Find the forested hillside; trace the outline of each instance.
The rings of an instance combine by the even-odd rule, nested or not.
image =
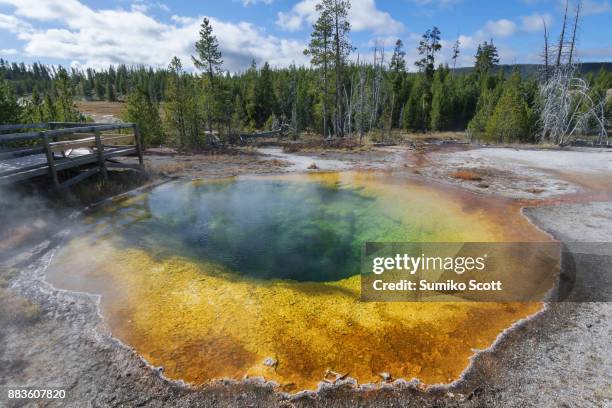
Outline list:
[[[313,26],[310,44],[304,53],[311,58],[311,67],[274,68],[265,62],[259,66],[254,62],[245,72],[229,73],[223,69],[223,57],[209,21],[204,19],[192,59],[198,71],[186,71],[178,58],[174,58],[166,68],[121,65],[102,70],[68,70],[36,63],[30,66],[0,60],[0,103],[7,106],[0,114],[0,122],[70,120],[83,120],[70,101],[76,99],[128,102],[124,119],[139,122],[149,143],[164,143],[192,147],[206,146],[212,139],[223,140],[239,132],[276,128],[284,123],[298,134],[303,131],[314,132],[330,137],[355,137],[361,140],[367,135],[387,139],[395,128],[415,132],[465,130],[474,138],[492,142],[537,142],[540,123],[541,85],[555,69],[553,65],[500,67],[497,49],[492,39],[481,44],[474,58],[474,68],[456,69],[439,63],[441,33],[435,26],[423,34],[417,48],[420,58],[410,72],[406,62],[404,44],[398,39],[390,53],[376,47],[370,60],[354,55],[349,35],[351,27],[347,17],[349,1],[331,2],[323,0],[318,9],[320,16]],[[612,73],[603,64],[598,72],[578,73],[588,86],[588,97],[593,101],[603,100],[612,85]],[[463,50],[458,40],[453,47],[453,65]],[[611,105],[609,100],[605,108],[609,118]],[[562,65],[558,58],[556,66]]]

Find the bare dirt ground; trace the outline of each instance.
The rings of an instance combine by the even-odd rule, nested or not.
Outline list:
[[[563,150],[543,149],[491,148],[487,147],[460,151],[453,149],[442,149],[427,155],[427,162],[419,168],[423,175],[461,185],[463,188],[482,193],[488,190],[495,194],[513,198],[532,199],[539,199],[584,192],[588,190],[612,190],[612,148],[606,149],[575,148]]]
[[[500,338],[491,350],[478,353],[463,379],[447,386],[425,388],[420,383],[400,381],[357,389],[350,384],[322,385],[320,392],[289,396],[279,393],[270,385],[257,380],[238,382],[222,381],[196,388],[165,380],[162,371],[148,366],[132,349],[112,338],[97,310],[97,299],[88,295],[56,290],[43,281],[44,269],[62,239],[62,231],[76,215],[72,209],[49,212],[46,201],[27,202],[12,198],[38,215],[23,226],[18,240],[7,241],[6,235],[0,239],[0,406],[149,407],[289,406],[294,407],[517,407],[532,406],[555,407],[612,407],[612,303],[554,303],[533,319],[523,322]],[[152,175],[151,182],[169,177],[194,178],[224,177],[245,174],[367,169],[403,172],[434,181],[448,183],[486,194],[503,195],[517,199],[556,197],[578,192],[587,195],[599,192],[611,175],[609,165],[612,153],[577,150],[562,158],[554,152],[520,154],[509,149],[474,149],[464,146],[436,147],[381,147],[362,151],[303,152],[289,155],[278,149],[257,150],[250,148],[222,154],[181,155],[170,149],[151,150],[145,159]],[[531,207],[523,211],[534,223],[563,241],[612,241],[612,201],[604,201]],[[67,400],[31,402],[5,399],[7,387],[66,388]],[[476,172],[479,179],[453,176],[461,170]],[[612,262],[603,262],[600,274],[611,274]],[[588,163],[589,173],[574,169],[583,163]],[[597,180],[594,185],[583,180]],[[543,176],[547,181],[536,184]]]

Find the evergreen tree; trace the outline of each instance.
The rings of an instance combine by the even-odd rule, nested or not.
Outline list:
[[[391,72],[398,74],[404,72],[406,68],[405,55],[406,54],[403,48],[403,43],[401,39],[397,39],[394,47],[394,51],[391,60],[389,68]]]
[[[232,121],[231,125],[234,130],[239,132],[242,131],[246,124],[247,120],[247,116],[244,104],[242,99],[239,93],[235,96],[234,100],[232,112]]]
[[[151,99],[147,91],[137,87],[128,96],[125,110],[123,117],[124,121],[138,124],[144,146],[159,145],[164,141],[160,115],[159,114],[159,108]]]
[[[70,79],[66,70],[61,67],[58,72],[57,77],[54,82],[54,86],[56,94],[54,103],[56,114],[55,120],[62,122],[77,122],[82,121],[83,117],[77,109],[74,100],[74,95]]]
[[[509,79],[505,85],[503,92],[492,114],[487,121],[485,129],[488,139],[501,143],[529,141],[530,136],[530,116],[528,107],[521,94],[520,83],[520,74],[516,71]]]
[[[100,77],[96,77],[94,84],[95,92],[98,100],[104,100],[106,91],[106,89],[102,80]]]
[[[114,88],[111,82],[109,80],[106,84],[106,90],[105,95],[106,93],[106,99],[110,102],[115,102],[116,100],[116,96]]]
[[[253,127],[258,128],[262,128],[275,111],[276,105],[276,98],[274,93],[270,67],[268,63],[266,62],[256,77],[251,81],[247,95],[247,110],[248,116]]]
[[[494,89],[485,88],[480,96],[477,104],[476,113],[468,124],[467,131],[471,139],[483,139],[487,137],[486,126],[496,107],[499,99],[501,87],[498,87]]]
[[[392,120],[391,125],[394,126],[398,125],[400,112],[404,104],[405,99],[404,90],[404,83],[406,66],[405,57],[405,52],[403,49],[403,43],[399,38],[395,44],[394,50],[389,67],[389,71],[392,91]]]
[[[453,72],[455,71],[456,67],[456,63],[458,58],[460,54],[460,48],[461,44],[459,39],[457,39],[453,45],[452,52],[453,68]]]
[[[414,63],[423,74],[424,80],[423,86],[422,111],[423,116],[422,121],[424,125],[424,130],[427,128],[431,112],[432,100],[432,94],[431,89],[435,68],[435,55],[441,50],[442,46],[440,42],[440,31],[437,27],[433,27],[431,30],[427,30],[423,35],[418,47],[419,55],[423,57]]]
[[[404,108],[403,114],[404,124],[404,129],[412,131],[421,131],[425,130],[425,122],[424,101],[423,102],[424,95],[423,88],[424,84],[422,79],[418,78],[413,85],[407,102]]]
[[[56,106],[52,99],[50,94],[47,93],[43,100],[42,112],[42,116],[45,122],[50,121],[55,121],[59,120]]]
[[[209,133],[212,135],[213,123],[218,117],[219,112],[223,108],[220,104],[219,98],[221,94],[215,83],[215,76],[221,69],[223,62],[222,55],[219,49],[218,41],[216,37],[213,33],[212,27],[208,18],[204,18],[199,33],[200,38],[195,45],[197,56],[192,56],[193,63],[199,69],[203,70],[206,74],[206,78],[203,82],[204,101],[206,106],[206,115]]]
[[[47,122],[47,118],[45,118],[43,106],[43,101],[36,87],[32,93],[31,99],[27,105],[26,104],[25,114],[27,122],[34,123],[40,123]]]
[[[322,87],[320,95],[320,100],[322,108],[322,127],[324,138],[329,135],[328,127],[329,103],[329,69],[333,55],[332,49],[333,21],[328,9],[324,8],[323,4],[318,4],[315,10],[319,13],[319,17],[313,25],[313,30],[311,34],[311,39],[308,47],[303,54],[311,56],[311,64],[317,68],[321,75],[322,83]]]
[[[186,95],[185,84],[183,78],[182,64],[179,58],[175,56],[170,63],[169,68],[170,75],[166,91],[166,102],[164,106],[166,122],[169,128],[176,131],[179,145],[183,147],[187,147],[191,141],[187,140],[186,113],[187,109],[186,104]]]
[[[343,99],[342,95],[344,87],[344,71],[347,59],[353,49],[349,37],[351,26],[347,16],[351,6],[349,0],[322,0],[323,12],[328,14],[332,25],[332,49],[335,78],[334,89],[335,87],[334,98],[335,111],[334,115],[335,134],[339,137],[344,137],[344,119]]]
[[[433,75],[435,67],[435,54],[441,50],[442,46],[440,42],[440,31],[437,27],[433,27],[431,30],[427,30],[422,36],[417,49],[419,54],[422,58],[414,63],[420,71],[425,73],[427,77],[433,79]]]
[[[448,130],[450,126],[452,111],[452,101],[451,90],[445,77],[445,71],[443,67],[441,67],[435,72],[432,88],[432,107],[430,121],[430,128],[435,131]]]
[[[13,91],[7,81],[0,75],[0,124],[16,124],[21,122],[22,110],[21,106],[18,103]]]
[[[499,64],[499,58],[497,49],[493,43],[493,40],[489,43],[486,41],[478,46],[477,52],[475,58],[475,65],[474,69],[477,74],[479,78],[482,78],[490,73],[495,66]]]
[[[204,18],[199,33],[200,39],[195,43],[195,48],[197,52],[197,56],[192,56],[192,61],[197,68],[206,72],[211,82],[213,81],[214,75],[220,71],[223,63],[222,55],[219,46],[217,38],[213,33],[212,27],[208,18]]]

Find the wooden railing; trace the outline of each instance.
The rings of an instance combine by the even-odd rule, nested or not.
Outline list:
[[[0,171],[0,181],[17,181],[48,173],[56,187],[66,187],[99,172],[107,179],[107,167],[134,168],[144,170],[142,142],[138,126],[131,123],[111,124],[60,122],[17,125],[0,125],[0,164],[4,160],[6,164],[13,159],[21,158],[16,165]],[[98,164],[92,168],[60,184],[58,171],[84,166],[89,164]],[[110,161],[113,157],[130,155],[137,154],[139,162],[139,166]],[[86,148],[91,152],[71,159],[69,152],[81,148]],[[41,154],[47,159],[44,163],[38,160]],[[128,134],[122,132],[126,130],[132,132]],[[28,156],[32,159],[28,164]]]

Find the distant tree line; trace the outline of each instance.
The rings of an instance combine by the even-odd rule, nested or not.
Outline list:
[[[209,20],[203,20],[192,61],[198,72],[187,72],[176,56],[165,69],[121,65],[103,70],[67,70],[36,63],[31,66],[0,61],[0,122],[76,119],[78,115],[70,98],[127,102],[124,119],[139,123],[148,144],[172,144],[187,148],[199,148],[229,140],[236,134],[274,128],[286,123],[296,134],[304,131],[315,132],[330,137],[388,137],[398,129],[415,132],[467,130],[471,138],[491,142],[537,142],[540,77],[536,75],[522,78],[517,69],[509,75],[498,69],[499,57],[492,39],[480,44],[474,57],[474,68],[469,72],[459,71],[439,63],[438,58],[442,46],[440,29],[434,27],[423,34],[417,48],[419,58],[415,63],[416,72],[408,72],[403,42],[397,39],[389,59],[382,46],[376,46],[370,61],[350,54],[355,52],[349,38],[351,28],[348,18],[349,0],[321,0],[308,47],[304,52],[311,60],[311,67],[272,68],[267,62],[258,67],[254,61],[245,72],[231,74],[223,69],[223,57]],[[603,98],[612,85],[612,72],[603,69],[598,73],[584,76],[594,97]],[[452,48],[452,65],[454,68],[462,50],[458,39]]]

